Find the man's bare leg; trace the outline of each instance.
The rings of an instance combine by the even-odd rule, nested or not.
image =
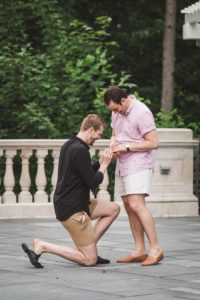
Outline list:
[[[151,213],[145,204],[145,199],[144,195],[128,195],[126,201],[129,207],[138,217],[143,227],[149,241],[150,247],[150,255],[157,255],[161,250],[160,246],[159,245],[155,227],[154,221]]]
[[[78,249],[69,247],[46,242],[46,241],[35,239],[32,244],[33,244],[33,249],[35,253],[39,255],[43,253],[49,253],[54,254],[63,258],[82,265],[89,266],[95,265],[97,260],[97,254],[96,243],[93,243],[87,246],[78,247],[76,248]]]
[[[98,219],[95,225],[94,226],[94,231],[96,243],[98,242],[98,241],[107,230],[115,219],[116,219],[120,211],[120,206],[115,203],[111,202],[107,200],[98,200],[97,206],[91,216],[92,221],[93,220]]]
[[[144,195],[127,195],[129,196],[123,197],[123,199],[127,213],[129,217],[129,220],[134,239],[135,239],[136,245],[135,251],[130,255],[126,257],[118,259],[117,262],[125,263],[132,262],[142,262],[143,267],[144,266],[156,264],[164,257],[162,250],[159,245],[153,218],[149,210],[145,205],[145,199]],[[150,252],[148,257],[145,251],[144,232],[145,232],[149,241],[150,247]]]
[[[95,243],[93,243],[88,246],[73,248],[67,246],[63,246],[51,243],[46,242],[41,240],[37,240],[37,239],[33,241],[33,249],[36,254],[49,253],[57,255],[71,261],[87,266],[91,265],[95,265],[97,260],[97,250],[96,243],[105,232],[110,226],[117,216],[118,216],[120,209],[118,205],[109,201],[103,200],[99,200],[95,209],[91,216],[91,220],[98,219],[94,227]]]
[[[94,227],[95,242],[87,246],[81,247],[77,246],[77,248],[73,248],[66,246],[59,245],[40,240],[37,239],[33,240],[33,248],[34,252],[38,255],[45,253],[50,253],[61,257],[68,260],[87,266],[91,266],[96,264],[98,258],[97,253],[96,241],[98,241],[103,234],[109,227],[117,216],[118,216],[120,209],[118,205],[109,201],[100,200],[97,205],[91,217],[93,219],[98,219]]]
[[[127,203],[127,197],[125,196],[123,197],[122,197],[127,214],[129,218],[129,221],[131,229],[135,242],[135,248],[132,254],[134,256],[146,254],[145,246],[144,233],[144,229],[142,224],[136,213],[131,209]]]

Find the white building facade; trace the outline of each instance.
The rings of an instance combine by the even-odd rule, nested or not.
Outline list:
[[[190,40],[196,40],[197,45],[200,47],[200,1],[198,1],[182,10],[181,9],[181,13],[185,14],[185,21],[183,27],[183,39]]]

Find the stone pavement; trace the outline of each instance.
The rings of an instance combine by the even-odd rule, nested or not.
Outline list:
[[[119,217],[114,223],[99,243],[99,255],[111,259],[111,264],[92,267],[83,267],[53,255],[45,254],[41,257],[41,262],[45,267],[41,269],[35,269],[29,262],[27,257],[20,247],[22,242],[27,242],[30,246],[32,238],[39,238],[62,244],[72,245],[70,237],[57,221],[53,219],[2,220],[0,220],[0,300],[17,300],[32,299],[52,300],[56,299],[63,300],[74,299],[79,300],[130,299],[146,300],[195,299],[200,299],[200,217],[186,218],[159,218],[155,219],[161,245],[165,251],[165,260],[156,266],[143,267],[139,264],[117,264],[115,259],[127,254],[132,250],[133,244],[128,223],[126,217]]]

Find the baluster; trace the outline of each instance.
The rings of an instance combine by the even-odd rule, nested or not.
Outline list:
[[[60,152],[60,150],[54,150],[52,151],[53,163],[53,172],[51,180],[52,184],[52,191],[51,195],[50,200],[53,201],[54,194],[57,181],[58,171],[58,164]]]
[[[44,160],[48,153],[47,149],[40,149],[42,150],[37,150],[36,156],[38,160],[37,161],[37,168],[36,183],[37,191],[34,196],[34,202],[41,203],[49,202],[48,201],[48,196],[45,191],[45,188],[47,183],[45,171]]]
[[[104,174],[104,178],[102,183],[100,184],[99,189],[100,189],[97,195],[97,199],[101,199],[110,200],[110,195],[107,189],[108,185],[109,185],[109,181],[107,169]],[[104,150],[100,150],[99,156],[101,157],[102,153],[103,155]]]
[[[13,157],[15,156],[16,152],[15,150],[6,150],[5,154],[6,160],[6,166],[5,175],[3,180],[5,188],[5,191],[2,197],[3,204],[4,203],[16,203],[16,196],[13,191],[13,189],[15,184],[15,180],[13,170]]]
[[[0,159],[3,155],[3,149],[0,149]],[[2,178],[0,176],[0,185],[1,187]],[[0,194],[0,204],[2,202],[2,198]]]
[[[90,189],[90,199],[94,199],[95,197],[92,191]]]
[[[29,172],[29,159],[32,154],[32,151],[23,149],[21,152],[22,164],[22,170],[20,180],[21,191],[18,198],[20,203],[31,203],[32,201],[32,196],[29,190],[31,183]]]

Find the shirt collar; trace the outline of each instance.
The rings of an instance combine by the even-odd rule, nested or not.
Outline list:
[[[129,95],[131,96],[128,96],[131,101],[129,106],[127,110],[124,114],[126,116],[128,116],[131,111],[133,108],[133,102],[135,98],[133,95]]]
[[[90,149],[89,145],[86,143],[80,138],[76,136],[75,136],[71,138],[74,139],[72,140],[78,141],[83,144],[83,145],[87,147],[87,149]]]

